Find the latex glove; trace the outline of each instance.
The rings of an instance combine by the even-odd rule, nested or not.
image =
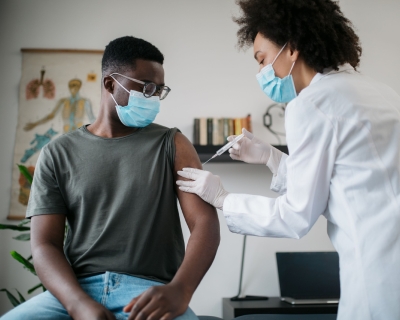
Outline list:
[[[222,210],[224,201],[226,197],[229,193],[224,190],[220,177],[213,174],[207,171],[191,168],[183,168],[182,171],[178,171],[178,175],[185,178],[193,180],[191,181],[187,181],[179,180],[176,182],[179,187],[179,189],[185,192],[197,194],[201,198],[205,201],[217,208]]]
[[[239,141],[235,144],[229,149],[230,157],[235,160],[240,160],[248,163],[257,164],[267,164],[273,147],[269,144],[262,141],[257,138],[250,132],[243,128],[242,132],[245,136]],[[229,136],[227,141],[231,141],[237,136]]]

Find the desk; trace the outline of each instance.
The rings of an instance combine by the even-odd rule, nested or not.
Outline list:
[[[322,305],[292,305],[285,302],[281,301],[279,297],[270,297],[269,300],[259,301],[230,301],[230,298],[223,298],[223,320],[230,320],[239,316],[251,314],[337,314],[338,308],[338,304]]]

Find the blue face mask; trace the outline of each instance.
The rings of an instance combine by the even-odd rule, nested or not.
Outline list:
[[[274,101],[280,103],[287,103],[294,99],[297,95],[294,84],[293,79],[291,72],[295,63],[294,61],[289,73],[290,74],[282,79],[276,76],[273,67],[273,65],[287,44],[285,44],[280,51],[271,64],[269,64],[262,69],[256,76],[256,77],[261,88],[266,95]]]
[[[110,94],[116,104],[116,108],[118,116],[120,120],[125,126],[132,127],[139,127],[137,128],[145,127],[152,123],[156,117],[159,112],[160,108],[160,101],[158,96],[153,96],[146,98],[143,93],[132,90],[130,92],[119,83],[115,78],[111,76],[122,88],[130,94],[127,106],[119,106],[112,94]]]

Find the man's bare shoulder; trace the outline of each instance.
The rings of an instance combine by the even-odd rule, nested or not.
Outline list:
[[[187,137],[180,132],[175,133],[175,147],[176,151],[175,158],[175,167],[180,171],[183,167],[202,168],[198,155],[194,147]]]

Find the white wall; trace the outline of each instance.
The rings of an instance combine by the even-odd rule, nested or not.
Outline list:
[[[255,79],[257,68],[250,50],[244,53],[235,49],[237,27],[230,18],[238,12],[233,0],[216,1],[172,0],[133,1],[75,0],[64,1],[44,0],[2,0],[0,15],[0,69],[2,74],[0,89],[1,102],[0,111],[0,221],[4,224],[9,207],[12,161],[18,109],[18,88],[21,70],[21,59],[20,48],[65,48],[102,49],[111,40],[119,36],[132,35],[146,39],[156,45],[165,55],[166,82],[173,90],[164,103],[156,122],[169,126],[178,126],[188,137],[192,135],[191,125],[194,117],[237,117],[252,113],[255,134],[272,143],[277,142],[262,126],[262,115],[270,102],[259,89]],[[363,45],[363,54],[361,71],[389,84],[400,94],[400,63],[398,57],[400,46],[398,35],[400,6],[399,0],[342,0],[341,4],[344,12],[356,26]],[[274,255],[275,251],[333,250],[326,233],[326,222],[321,218],[310,233],[301,240],[249,238],[245,263],[244,290],[246,294],[279,295],[278,281]],[[193,297],[191,305],[196,314],[221,315],[221,298],[235,295],[238,283],[242,237],[229,232],[220,214],[222,240],[216,260]],[[266,167],[238,164],[209,164],[208,169],[222,177],[225,186],[228,191],[274,196],[269,190],[270,175]],[[11,239],[11,231],[1,231],[0,236],[0,288],[18,288],[22,293],[38,282],[9,257],[8,251],[16,249],[27,255],[29,251],[28,245]],[[0,315],[11,307],[4,294],[0,294]],[[186,238],[188,233],[184,227]]]

